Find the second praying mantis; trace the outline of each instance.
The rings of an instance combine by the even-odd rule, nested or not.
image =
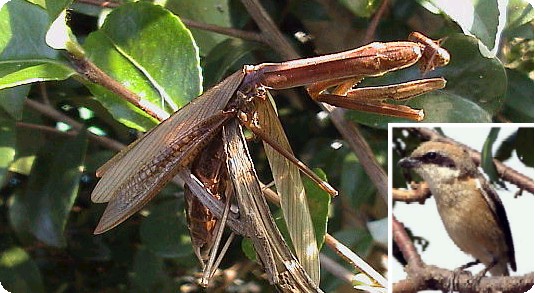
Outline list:
[[[407,106],[385,103],[386,99],[405,100],[427,92],[443,88],[446,82],[443,78],[422,79],[388,86],[352,88],[364,78],[379,76],[420,63],[420,68],[426,72],[449,63],[449,54],[438,43],[418,33],[412,33],[407,41],[381,43],[375,42],[359,48],[339,53],[278,63],[265,63],[253,66],[248,64],[241,70],[233,74],[192,101],[163,122],[120,152],[97,171],[97,176],[102,177],[95,188],[91,197],[94,202],[109,202],[94,234],[98,234],[110,230],[138,211],[158,193],[181,170],[188,169],[214,137],[220,134],[222,127],[232,119],[237,119],[264,141],[278,192],[297,193],[298,198],[302,188],[297,167],[331,195],[336,195],[336,190],[318,177],[294,156],[271,104],[267,101],[269,89],[282,89],[305,86],[312,99],[340,107],[421,121],[424,117],[423,110],[413,109]]]

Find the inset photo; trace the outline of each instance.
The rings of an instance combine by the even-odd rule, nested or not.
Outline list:
[[[534,129],[530,124],[525,127],[512,124],[487,125],[475,124],[394,124],[389,126],[390,151],[389,170],[392,210],[392,243],[389,269],[393,292],[426,291],[494,292],[499,291],[526,292],[533,287],[534,255],[534,168]]]

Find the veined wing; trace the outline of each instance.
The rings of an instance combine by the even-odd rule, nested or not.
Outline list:
[[[112,228],[140,209],[159,192],[162,187],[174,176],[180,167],[186,166],[204,144],[208,142],[220,127],[232,114],[222,112],[229,100],[234,94],[244,75],[243,71],[238,71],[191,102],[138,140],[115,156],[110,163],[105,164],[98,172],[103,176],[92,193],[92,201],[97,202],[105,202],[110,201],[98,226],[94,233],[102,233]]]
[[[309,210],[304,188],[300,175],[299,170],[296,166],[268,144],[264,142],[264,146],[272,172],[277,191],[281,199],[281,206],[288,229],[297,257],[314,282],[319,285],[319,253],[313,225]],[[277,115],[270,101],[255,100],[255,104],[258,116],[258,122],[264,133],[282,148],[292,154],[291,148]]]

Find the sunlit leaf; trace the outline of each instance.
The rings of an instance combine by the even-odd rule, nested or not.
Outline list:
[[[231,10],[231,1],[227,0],[171,0],[165,2],[165,7],[180,17],[190,19],[200,23],[216,25],[222,27],[231,27],[236,15],[232,15]],[[229,38],[224,35],[214,33],[199,29],[192,29],[192,34],[194,38],[199,46],[201,55],[205,56],[219,43]]]
[[[497,138],[499,131],[500,133],[500,128],[492,128],[484,143],[483,148],[481,152],[481,166],[487,175],[489,176],[490,180],[494,182],[499,180],[499,176],[493,160],[493,152],[492,147]]]
[[[191,35],[178,18],[162,7],[143,2],[124,4],[110,13],[101,29],[89,35],[84,45],[90,59],[113,78],[138,95],[145,101],[163,109],[169,113],[173,112],[201,93],[201,81],[198,52]],[[104,106],[120,121],[128,126],[144,130],[154,125],[155,121],[142,112],[102,87],[89,85],[90,89]]]
[[[480,52],[487,57],[494,57],[497,53],[500,36],[506,21],[507,0],[473,0],[469,1],[461,0],[450,1],[446,0],[427,0],[433,5],[437,7],[441,10],[460,26],[464,33],[476,37],[483,45]]]
[[[74,74],[73,70],[68,67],[65,63],[58,61],[58,52],[49,47],[45,42],[45,36],[50,23],[49,16],[45,10],[38,6],[22,0],[14,0],[8,2],[0,8],[0,14],[0,35],[0,89],[26,84],[38,81],[55,80],[63,80]]]
[[[10,292],[45,292],[39,268],[37,264],[26,251],[19,247],[12,247],[2,251],[0,251],[0,282],[2,287]]]

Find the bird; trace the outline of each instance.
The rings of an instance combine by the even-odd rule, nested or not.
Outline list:
[[[435,200],[439,215],[449,236],[460,250],[470,255],[485,266],[481,276],[489,271],[492,276],[509,276],[508,263],[512,270],[516,271],[515,251],[510,227],[504,207],[497,193],[479,170],[466,149],[456,144],[439,141],[429,141],[423,143],[413,151],[411,155],[400,160],[398,165],[403,168],[414,170],[428,185]]]

